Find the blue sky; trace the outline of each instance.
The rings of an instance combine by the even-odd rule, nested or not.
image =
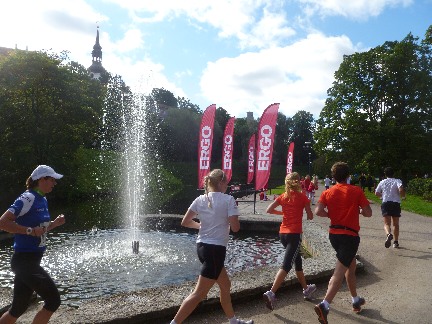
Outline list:
[[[232,116],[243,117],[251,110],[257,119],[267,106],[275,102],[281,103],[279,111],[290,117],[300,110],[306,110],[317,118],[324,104],[327,89],[331,87],[334,73],[345,55],[367,50],[388,41],[401,40],[410,32],[421,39],[432,22],[432,0],[217,0],[37,0],[14,0],[0,6],[0,46],[32,50],[51,49],[55,51],[69,50],[71,59],[87,67],[91,65],[91,53],[95,40],[96,26],[99,25],[104,67],[113,74],[119,74],[135,91],[148,92],[154,87],[164,88],[199,105],[203,110],[213,103],[226,109]]]

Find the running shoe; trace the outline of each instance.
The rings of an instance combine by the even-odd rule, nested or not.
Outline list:
[[[358,301],[356,303],[352,303],[353,311],[354,312],[356,313],[360,313],[362,309],[361,306],[363,306],[366,302],[364,298],[362,297],[360,297]]]
[[[399,248],[399,244],[398,241],[394,241],[393,246],[393,248]]]
[[[265,303],[267,308],[271,310],[274,310],[274,304],[276,300],[276,298],[273,292],[272,291],[268,291],[263,294],[263,299]]]
[[[328,317],[329,310],[325,308],[324,304],[322,302],[318,304],[313,308],[318,316],[318,319],[321,324],[328,324],[327,315]]]
[[[391,240],[393,240],[393,236],[390,232],[388,235],[387,233],[387,237],[385,243],[385,247],[388,248],[389,248],[391,244]]]
[[[311,299],[313,294],[314,294],[317,289],[315,284],[311,284],[306,286],[308,287],[307,288],[303,290],[303,295],[305,300],[307,300]]]
[[[254,324],[254,321],[252,320],[244,321],[246,320],[237,319],[237,324]]]

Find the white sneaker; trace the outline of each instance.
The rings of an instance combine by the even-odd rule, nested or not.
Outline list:
[[[314,294],[317,289],[315,284],[309,284],[311,285],[307,285],[307,288],[303,290],[303,293],[304,299],[311,299],[312,295]]]
[[[237,319],[237,324],[254,324],[254,321],[252,320],[245,321],[240,319]]]
[[[270,309],[270,310],[274,310],[274,304],[276,300],[276,298],[273,292],[272,291],[268,291],[263,294],[263,299],[266,305],[266,307]]]

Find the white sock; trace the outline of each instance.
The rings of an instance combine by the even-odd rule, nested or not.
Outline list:
[[[273,297],[275,297],[275,293],[270,290],[267,292]]]
[[[330,306],[330,304],[325,300],[322,301],[322,302],[327,310],[329,310]]]
[[[169,323],[172,324],[178,324],[174,321],[176,320],[173,320]]]
[[[235,315],[234,317],[230,318],[229,321],[230,324],[238,324],[238,321]]]
[[[360,297],[358,296],[354,297],[352,297],[352,303],[355,303],[359,301]]]

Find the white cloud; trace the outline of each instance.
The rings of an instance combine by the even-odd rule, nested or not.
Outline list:
[[[129,0],[109,0],[128,10],[131,17],[134,23],[149,23],[159,21],[168,20],[174,17],[185,16],[191,19],[191,25],[201,29],[201,26],[195,24],[194,21],[214,27],[219,31],[218,35],[222,38],[234,37],[240,40],[240,47],[244,48],[249,47],[255,47],[262,48],[273,46],[285,38],[295,34],[294,30],[288,27],[287,21],[282,9],[283,2],[268,0],[239,0],[233,1],[221,0],[217,1],[209,0],[169,0],[161,1],[145,0],[141,1]]]
[[[207,100],[225,108],[229,113],[238,117],[244,117],[247,111],[253,111],[256,117],[260,116],[263,110],[270,104],[276,102],[280,103],[280,111],[287,116],[292,116],[299,110],[305,110],[317,116],[323,107],[327,90],[332,85],[334,72],[338,69],[344,54],[350,54],[357,50],[346,36],[336,37],[326,37],[321,34],[311,34],[305,39],[292,45],[281,48],[273,48],[254,53],[247,53],[234,58],[226,58],[209,63],[203,74],[200,85],[204,96]]]
[[[101,21],[108,20],[108,18],[93,10],[85,1],[77,0],[72,2],[66,1],[52,1],[46,0],[34,1],[17,0],[9,3],[0,10],[0,30],[9,31],[0,33],[0,46],[23,49],[27,48],[31,50],[51,49],[56,52],[64,50],[70,51],[72,59],[81,63],[86,62],[90,65],[91,61],[91,50],[95,40],[96,28],[96,22]],[[83,53],[83,44],[88,44],[86,54]]]
[[[291,37],[296,34],[294,29],[286,26],[287,21],[284,13],[273,13],[265,9],[263,17],[252,27],[250,33],[242,33],[237,36],[240,38],[240,47],[245,48],[252,47],[263,48],[275,46],[287,38]]]
[[[115,47],[116,52],[122,53],[126,53],[136,49],[138,49],[142,48],[144,42],[143,40],[143,36],[142,32],[138,29],[130,29],[125,32],[122,39],[116,42],[114,47]]]
[[[301,3],[306,4],[305,13],[310,16],[312,15],[327,16],[342,16],[354,19],[363,20],[377,16],[383,12],[388,7],[402,6],[406,7],[412,4],[414,0],[347,0],[297,0]]]

